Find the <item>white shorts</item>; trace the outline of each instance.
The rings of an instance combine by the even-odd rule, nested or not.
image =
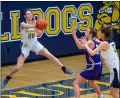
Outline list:
[[[115,88],[120,88],[120,84],[119,75],[119,69],[115,68],[112,68],[114,69],[110,71],[110,86],[114,87]]]
[[[22,45],[21,50],[22,54],[25,56],[26,59],[29,55],[30,51],[32,51],[36,53],[37,55],[43,48],[44,50],[44,46],[40,43],[37,41],[35,41],[31,43],[27,42],[23,42]]]

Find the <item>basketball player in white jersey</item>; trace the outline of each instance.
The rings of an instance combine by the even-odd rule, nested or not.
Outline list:
[[[20,25],[20,29],[21,33],[22,36],[21,41],[23,44],[21,50],[21,54],[18,58],[17,62],[17,66],[12,70],[12,72],[7,75],[1,84],[1,87],[4,88],[5,88],[5,87],[8,82],[16,72],[22,68],[24,64],[24,62],[29,55],[30,51],[32,51],[36,53],[38,55],[40,54],[46,57],[52,61],[62,69],[65,74],[71,74],[71,75],[75,73],[75,72],[67,68],[54,56],[40,43],[37,40],[36,33],[40,33],[39,34],[43,32],[40,30],[38,30],[34,27],[36,26],[36,22],[37,21],[33,20],[33,16],[31,11],[30,9],[26,9],[24,15],[24,16],[26,20],[26,22],[22,22]]]
[[[107,27],[102,27],[101,30],[101,39],[104,41],[99,41],[100,43],[98,47],[99,48],[93,49],[95,50],[90,49],[85,40],[84,39],[82,40],[85,45],[85,47],[90,54],[91,55],[95,55],[95,54],[100,52],[102,57],[104,60],[110,72],[110,93],[113,98],[119,98],[119,90],[120,86],[119,71],[119,66],[120,66],[119,62],[120,64],[119,59],[118,54],[117,54],[115,42],[111,39],[111,33],[112,35],[111,27],[109,26]]]

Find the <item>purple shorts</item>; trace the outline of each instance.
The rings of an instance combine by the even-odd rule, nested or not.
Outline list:
[[[86,67],[80,74],[84,79],[91,80],[100,80],[100,79],[102,72],[102,64],[98,64],[94,65],[87,65]]]

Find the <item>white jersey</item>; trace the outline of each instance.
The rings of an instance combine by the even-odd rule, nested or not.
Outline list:
[[[23,43],[21,47],[21,51],[25,58],[27,58],[29,55],[30,51],[32,51],[36,53],[37,54],[39,54],[40,51],[44,49],[44,46],[39,42],[37,40],[35,28],[28,28],[30,29],[22,28],[21,26],[21,40]]]
[[[117,68],[119,71],[119,59],[116,49],[115,43],[111,40],[108,41],[108,42],[110,46],[108,50],[106,51],[101,51],[101,55],[103,58],[106,64],[106,65],[110,71],[114,69],[112,68]]]
[[[22,42],[26,42],[30,43],[34,41],[37,41],[36,32],[34,28],[28,28],[30,29],[22,28],[21,29],[21,40]]]

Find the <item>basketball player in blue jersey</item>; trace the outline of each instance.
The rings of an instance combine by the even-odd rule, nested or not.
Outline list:
[[[20,70],[23,66],[26,59],[29,55],[30,51],[32,51],[36,53],[37,55],[41,55],[40,54],[46,57],[52,61],[54,63],[60,67],[65,74],[69,74],[71,75],[75,73],[75,72],[67,68],[54,56],[39,42],[37,40],[36,33],[40,34],[42,32],[41,30],[37,30],[35,26],[36,26],[36,23],[34,19],[33,21],[33,16],[31,11],[30,9],[26,9],[24,15],[24,16],[26,20],[26,21],[21,23],[20,25],[20,29],[21,35],[22,36],[21,41],[23,44],[21,50],[21,54],[18,58],[17,62],[17,66],[7,75],[1,84],[1,87],[4,88],[5,88],[5,87],[8,82],[16,72]]]
[[[119,70],[120,64],[118,54],[117,54],[115,42],[111,39],[112,35],[112,33],[111,26],[107,26],[109,27],[102,27],[100,31],[101,31],[101,36],[100,36],[103,41],[99,41],[100,44],[99,45],[96,49],[93,49],[89,48],[88,44],[86,44],[88,43],[83,40],[85,39],[82,39],[82,42],[86,45],[84,45],[86,49],[89,53],[90,55],[95,56],[96,54],[96,53],[100,52],[101,55],[105,62],[105,63],[109,70],[110,74],[110,93],[113,98],[119,98],[120,93],[119,95],[120,82],[119,75]]]
[[[73,83],[74,90],[75,96],[75,98],[80,98],[80,90],[79,86],[81,85],[88,80],[88,82],[90,85],[98,95],[98,98],[105,98],[101,91],[99,87],[95,82],[94,80],[100,80],[100,77],[102,73],[102,65],[99,53],[97,53],[93,56],[90,55],[86,50],[83,43],[82,42],[82,41],[77,38],[76,34],[76,30],[75,29],[72,33],[72,35],[78,48],[80,49],[84,49],[85,53],[86,61],[87,62],[86,67],[76,78]],[[93,40],[96,35],[97,34],[95,29],[93,28],[88,29],[85,33],[85,37],[87,40],[88,46],[92,49],[96,49],[97,45],[97,42],[94,40]]]

